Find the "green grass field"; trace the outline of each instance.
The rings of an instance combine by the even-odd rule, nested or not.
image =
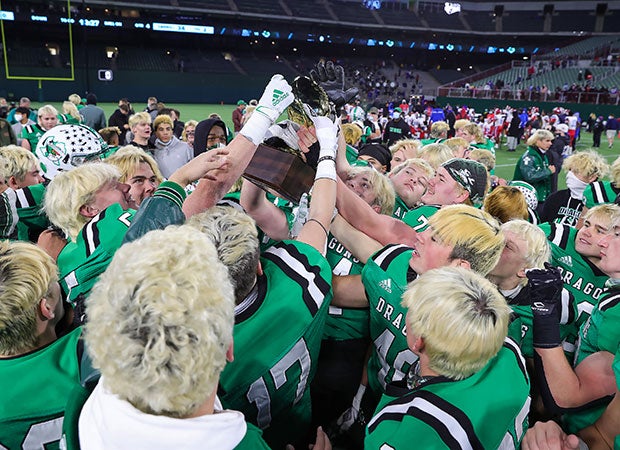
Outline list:
[[[193,119],[199,121],[208,117],[210,113],[215,113],[219,114],[227,125],[232,128],[232,112],[235,106],[231,105],[210,104],[206,105],[194,104],[169,104],[168,106],[178,109],[181,113],[181,120],[185,121]],[[512,153],[507,152],[507,148],[504,141],[498,150],[496,148],[496,165],[495,174],[500,177],[511,181],[514,171],[514,166],[522,154],[526,147],[523,143],[519,145],[516,152]],[[597,149],[611,164],[620,154],[620,139],[616,139],[612,148],[608,148],[607,142],[604,133],[601,140],[601,147]],[[591,133],[583,132],[581,138],[577,143],[577,151],[584,150],[592,148],[592,137]],[[117,107],[117,103],[102,103],[98,105],[103,108],[108,118]],[[561,174],[559,180],[559,189],[565,189],[565,177]],[[142,111],[146,106],[145,104],[133,104],[135,111]],[[60,110],[62,104],[52,104]],[[34,107],[42,106],[38,104]]]

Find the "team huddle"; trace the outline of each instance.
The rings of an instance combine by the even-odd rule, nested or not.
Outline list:
[[[127,119],[132,144],[111,150],[103,135],[79,123],[52,126],[33,141],[32,148],[1,146],[0,280],[0,448],[13,449],[204,449],[385,449],[433,448],[516,449],[579,448],[580,438],[593,448],[612,448],[620,427],[620,235],[620,157],[611,166],[595,151],[568,152],[559,163],[547,154],[555,136],[549,131],[532,129],[511,182],[493,175],[495,148],[487,146],[480,126],[462,118],[453,138],[445,121],[433,122],[429,139],[394,138],[397,116],[382,133],[371,125],[341,124],[337,116],[308,106],[281,75],[274,75],[253,109],[245,114],[233,136],[217,116],[194,124],[192,146],[178,146],[172,137],[174,123],[168,115],[135,114]],[[311,191],[293,202],[242,177],[262,142],[292,149],[315,169]],[[318,84],[329,82],[329,99],[338,106],[345,104],[342,68],[320,63],[311,78]],[[307,116],[308,123],[276,122],[294,101]],[[554,192],[551,176],[564,168],[568,190]],[[151,124],[158,136],[158,149],[148,146]],[[612,182],[602,179],[611,170]]]

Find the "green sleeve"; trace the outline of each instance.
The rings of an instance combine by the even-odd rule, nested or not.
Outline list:
[[[264,440],[262,436],[262,431],[257,427],[250,423],[247,423],[247,430],[245,435],[243,439],[235,448],[235,450],[269,450],[270,448]]]
[[[186,220],[182,210],[182,206],[186,196],[185,191],[176,183],[169,181],[164,181],[157,189],[152,197],[145,200],[141,205],[134,217],[131,225],[127,231],[123,243],[132,242],[152,230],[159,229],[163,229],[169,225],[176,225],[181,224]]]

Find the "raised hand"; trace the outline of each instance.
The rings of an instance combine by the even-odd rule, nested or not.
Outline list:
[[[530,299],[533,316],[534,332],[534,346],[541,348],[552,348],[561,345],[559,326],[561,303],[561,296],[563,285],[562,277],[560,271],[556,268],[545,262],[545,269],[530,269],[526,271],[531,298]]]
[[[336,65],[331,61],[324,63],[321,61],[316,66],[316,68],[310,71],[310,77],[324,89],[330,99],[337,107],[341,107],[356,96],[358,93],[358,88],[350,88],[345,90],[344,70],[342,66]]]

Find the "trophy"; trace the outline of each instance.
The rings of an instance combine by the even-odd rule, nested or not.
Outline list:
[[[327,116],[334,120],[336,112],[335,107],[322,87],[310,77],[300,76],[293,81],[291,85],[295,100],[287,109],[288,120],[276,124],[269,129],[268,136],[263,143],[259,145],[243,176],[266,190],[270,190],[279,196],[297,204],[303,194],[308,192],[313,185],[319,150],[318,142],[311,146],[309,153],[304,153],[300,150],[296,133],[302,125],[308,128],[314,126],[307,114],[314,114],[318,116]]]

